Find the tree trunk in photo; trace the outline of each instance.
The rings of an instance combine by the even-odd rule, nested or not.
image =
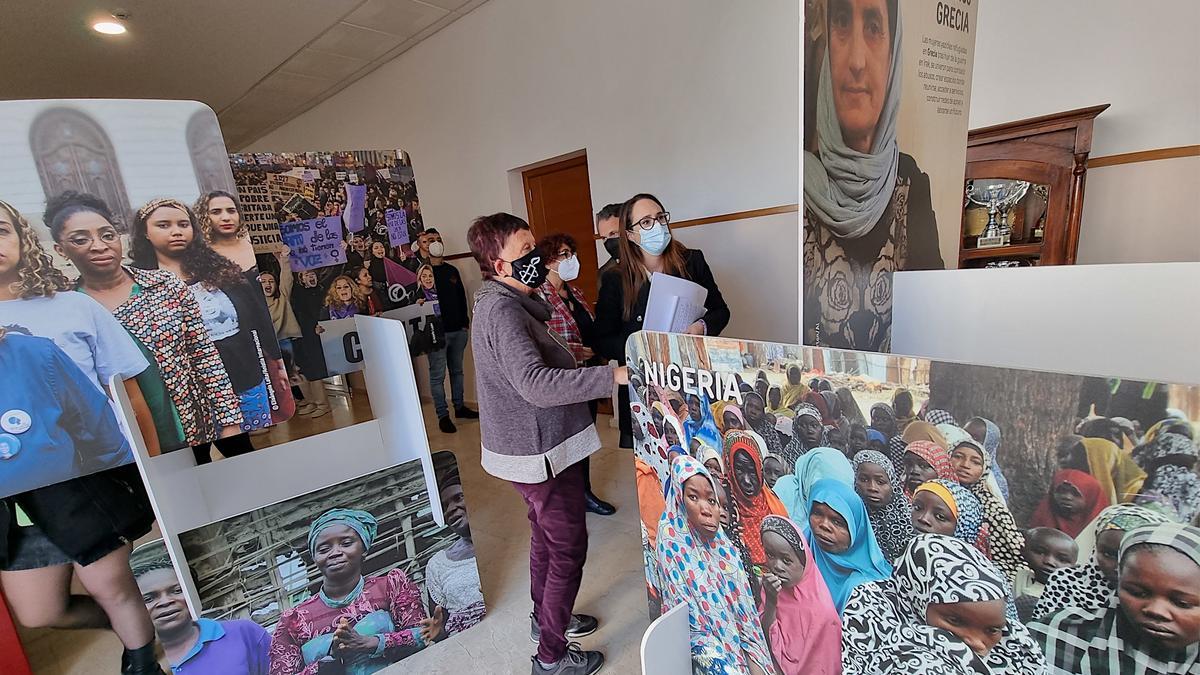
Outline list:
[[[1018,524],[1025,526],[1039,500],[1046,494],[1050,479],[1056,469],[1055,448],[1062,436],[1072,433],[1082,380],[1079,376],[969,365],[933,361],[930,370],[930,407],[949,411],[961,425],[977,415],[996,422],[1001,432],[998,460],[1008,481],[1010,492],[1009,505]]]

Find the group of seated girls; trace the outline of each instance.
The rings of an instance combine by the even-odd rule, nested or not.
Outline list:
[[[943,409],[916,409],[911,392],[898,390],[891,404],[876,403],[867,422],[848,388],[835,391],[822,379],[802,384],[800,367],[792,365],[784,385],[772,386],[765,374],[741,388],[742,405],[672,392],[632,380],[638,486],[651,604],[662,611],[687,604],[694,669],[707,673],[1140,673],[1200,673],[1200,530],[1195,526],[1197,449],[1190,424],[1172,417],[1139,435],[1121,419],[1090,419],[1075,427],[1056,449],[1060,466],[1026,527],[1019,526],[1010,510],[1007,481],[998,462],[1001,431],[996,423],[977,416],[961,426]]]

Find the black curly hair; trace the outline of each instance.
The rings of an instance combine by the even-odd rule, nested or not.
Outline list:
[[[187,283],[201,283],[218,288],[226,288],[247,282],[241,270],[235,263],[210,248],[205,240],[195,215],[191,208],[179,200],[169,199],[156,199],[142,206],[137,212],[131,236],[131,261],[133,266],[142,269],[158,269],[157,254],[147,236],[148,218],[158,209],[164,207],[179,209],[188,215],[192,231],[192,241],[182,253],[182,269]]]
[[[117,231],[123,233],[127,231],[125,226],[120,221],[102,198],[92,194],[74,191],[66,191],[48,199],[43,217],[43,221],[49,230],[53,239],[60,243],[64,227],[68,219],[72,216],[79,213],[94,213],[102,217],[115,227]]]

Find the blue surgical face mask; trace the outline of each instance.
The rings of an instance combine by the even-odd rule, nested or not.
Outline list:
[[[637,243],[646,253],[656,256],[661,255],[666,249],[671,241],[671,233],[668,225],[657,221],[652,228],[648,230],[641,230],[640,235],[640,239]]]

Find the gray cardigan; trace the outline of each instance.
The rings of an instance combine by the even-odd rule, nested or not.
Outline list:
[[[546,325],[553,310],[543,299],[527,296],[498,281],[486,280],[475,296],[472,333],[477,395],[481,419],[482,468],[493,476],[513,482],[536,483],[547,480],[599,449],[600,441],[586,402],[612,395],[613,373],[611,366],[576,368],[574,356],[565,342]]]

